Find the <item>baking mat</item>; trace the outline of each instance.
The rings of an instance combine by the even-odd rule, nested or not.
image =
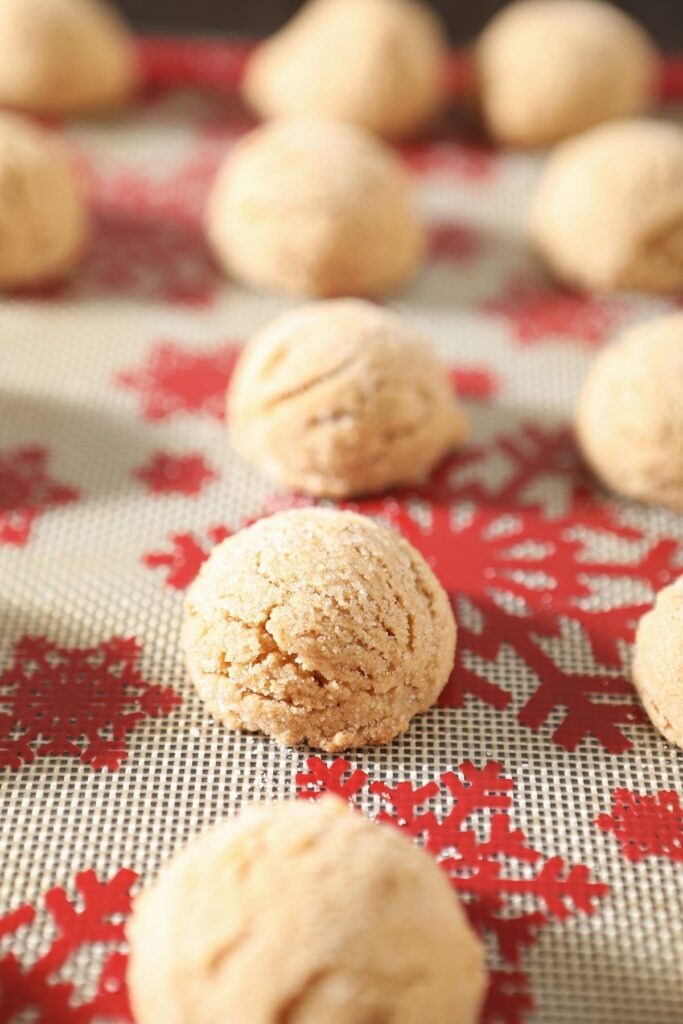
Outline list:
[[[153,84],[134,109],[111,120],[63,127],[91,193],[97,228],[88,260],[71,283],[43,293],[2,298],[0,317],[0,1021],[51,1024],[130,1019],[125,990],[123,925],[132,894],[190,836],[249,801],[338,791],[418,838],[443,862],[487,942],[492,982],[484,1017],[501,1023],[669,1024],[682,1019],[683,921],[681,755],[645,722],[627,679],[634,625],[656,590],[683,569],[683,516],[611,500],[585,475],[567,430],[573,397],[597,349],[626,325],[669,310],[675,303],[629,296],[597,300],[553,288],[523,243],[522,221],[540,161],[533,156],[497,153],[445,125],[440,135],[402,150],[417,173],[432,242],[428,267],[392,305],[422,327],[442,354],[472,415],[472,439],[419,491],[361,503],[360,510],[386,519],[426,554],[452,596],[461,623],[457,667],[441,703],[392,744],[334,759],[222,729],[204,711],[187,680],[178,647],[183,592],[213,543],[263,512],[296,503],[230,454],[224,437],[223,396],[239,345],[287,303],[242,288],[216,273],[198,224],[208,185],[222,154],[251,123],[233,95],[245,48],[223,43],[151,40],[142,47]]]

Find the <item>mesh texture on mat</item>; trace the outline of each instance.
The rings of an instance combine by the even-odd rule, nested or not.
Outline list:
[[[97,220],[92,253],[73,282],[51,293],[3,299],[0,315],[0,914],[34,906],[34,920],[0,918],[0,1020],[98,1020],[107,1006],[96,994],[106,956],[124,949],[118,917],[109,932],[86,931],[65,960],[45,961],[59,930],[43,896],[60,887],[74,903],[76,875],[91,869],[102,883],[130,868],[145,882],[186,839],[249,800],[294,797],[312,752],[280,749],[262,737],[228,732],[208,718],[187,680],[178,647],[183,587],[215,537],[288,500],[229,452],[219,411],[236,348],[285,304],[219,278],[202,241],[198,216],[219,157],[249,124],[220,78],[238,73],[241,51],[179,44],[150,50],[151,63],[162,86],[117,120],[65,128],[92,194]],[[473,810],[479,846],[462,864],[471,878],[484,878],[483,865],[499,864],[481,892],[489,914],[512,922],[513,943],[504,948],[500,923],[484,927],[497,984],[487,1007],[490,1021],[601,1024],[666,1024],[681,1019],[683,952],[682,812],[674,796],[661,817],[651,811],[658,793],[681,790],[681,755],[638,718],[637,704],[625,685],[633,623],[657,588],[683,567],[683,518],[662,511],[612,504],[584,478],[566,434],[573,398],[596,349],[625,325],[671,308],[671,303],[628,297],[596,301],[556,291],[523,244],[523,219],[539,163],[534,157],[490,152],[448,131],[404,152],[420,176],[423,205],[432,230],[433,256],[417,281],[390,304],[419,323],[452,368],[473,420],[471,441],[423,492],[361,506],[403,529],[429,555],[456,602],[462,627],[457,673],[444,701],[388,747],[351,752],[347,759],[369,776],[357,797],[366,810],[379,807],[376,783],[426,785],[469,761],[480,770],[493,761],[512,782],[509,811]],[[601,891],[582,909],[579,883],[567,886],[566,913],[552,912],[550,882],[505,889],[499,878],[531,879],[553,857],[565,872],[580,864]],[[506,814],[538,857],[515,861],[512,840],[485,851],[491,813]],[[633,847],[609,828],[619,791],[642,795],[623,831],[645,845]],[[599,736],[591,732],[598,708],[607,704],[631,711]],[[595,677],[587,708],[560,696],[586,677]],[[61,1010],[46,996],[62,979],[75,985]],[[443,786],[424,806],[444,817],[450,806]],[[550,704],[535,719],[530,699],[546,684]],[[175,80],[220,86],[212,91],[173,86]],[[520,941],[526,914],[543,914]]]

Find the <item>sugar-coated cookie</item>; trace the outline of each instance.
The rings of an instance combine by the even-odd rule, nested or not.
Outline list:
[[[620,340],[600,353],[590,368],[578,400],[575,419],[577,437],[585,458],[596,474],[608,487],[624,496],[683,510],[683,312],[652,320],[629,329]]]
[[[322,302],[285,312],[259,332],[243,351],[231,381],[228,408],[230,435],[235,448],[279,483],[317,496],[350,497],[423,481],[437,461],[466,435],[467,419],[454,398],[446,370],[419,335],[392,312],[360,300],[345,299]]]
[[[212,715],[230,727],[264,732],[286,745],[305,743],[329,751],[387,742],[407,729],[412,717],[432,706],[443,688],[453,667],[456,627],[448,597],[422,556],[397,533],[367,517],[330,509],[297,509],[263,519],[216,546],[187,593],[183,640],[190,676]]]
[[[683,749],[683,576],[658,593],[654,608],[642,618],[637,632],[633,670],[633,680],[644,707],[653,724],[665,738]]]
[[[483,949],[443,871],[429,855],[389,826],[373,824],[334,796],[317,802],[288,801],[250,806],[236,819],[225,821],[192,841],[165,866],[157,880],[136,899],[127,930],[130,943],[128,983],[137,1024],[371,1024],[389,1020],[394,1024],[473,1024],[478,1018],[486,983]]]
[[[246,101],[263,117],[318,116],[351,122],[388,139],[416,133],[433,122],[442,100],[442,76],[446,45],[445,33],[433,9],[418,0],[310,0],[283,29],[257,47],[248,63],[244,84]]]
[[[643,120],[632,120],[603,125],[564,143],[551,154],[541,176],[532,208],[531,233],[537,248],[559,280],[591,290],[626,289],[657,293],[674,293],[683,288],[683,128],[677,124]]]
[[[10,114],[0,114],[0,288],[6,289],[52,282],[70,271],[83,254],[88,232],[88,216],[68,155],[60,142],[46,131]]]
[[[229,273],[248,284],[268,290],[310,296],[377,295],[394,290],[410,279],[419,267],[424,249],[424,230],[419,215],[413,181],[397,156],[385,145],[357,126],[322,120],[278,121],[252,132],[229,153],[213,187],[206,212],[207,234],[219,261]]]
[[[72,115],[96,112],[118,106],[130,96],[138,81],[137,59],[132,36],[113,5],[103,0],[3,0],[0,4],[0,104],[33,113],[51,115]]]

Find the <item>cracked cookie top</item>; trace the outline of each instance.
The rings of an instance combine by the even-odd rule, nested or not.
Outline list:
[[[286,802],[250,807],[236,819],[226,821],[194,840],[169,863],[157,881],[136,900],[128,931],[130,941],[129,984],[136,1020],[143,1024],[213,1024],[217,1021],[256,1024],[435,1024],[475,1024],[486,984],[482,950],[446,877],[429,856],[390,827],[369,822],[337,798],[327,797],[318,803]]]
[[[448,597],[422,556],[394,531],[355,513],[313,508],[288,511],[263,519],[216,546],[187,594],[184,645],[192,681],[213,715],[230,727],[266,732],[282,744],[295,745],[307,741],[313,746],[330,751],[388,742],[407,728],[412,717],[432,705],[446,683],[454,662],[455,621]]]
[[[467,418],[454,399],[447,372],[418,333],[391,312],[358,300],[340,300],[314,304],[284,313],[258,333],[243,351],[231,383],[228,410],[231,438],[235,447],[277,482],[316,495],[341,498],[382,491],[388,487],[421,483],[428,475],[435,463],[467,434]]]

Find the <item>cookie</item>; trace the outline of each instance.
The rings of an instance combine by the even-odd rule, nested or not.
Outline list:
[[[230,434],[234,447],[278,483],[318,496],[350,497],[423,481],[440,458],[466,435],[467,419],[455,400],[447,373],[418,333],[391,312],[363,301],[346,299],[319,303],[285,312],[256,335],[242,353],[231,381],[228,405]]]
[[[231,728],[265,732],[283,745],[308,744],[332,752],[369,744],[385,744],[407,729],[412,717],[433,705],[447,681],[454,662],[456,627],[448,597],[422,556],[395,532],[364,516],[330,509],[297,509],[266,517],[216,546],[187,594],[183,642],[190,674],[198,693],[213,716]]]
[[[368,1024],[391,1020],[393,1024],[475,1024],[482,1003],[486,980],[483,951],[446,876],[431,857],[391,827],[371,823],[335,797],[318,802],[286,802],[251,806],[236,819],[225,821],[192,841],[166,865],[158,879],[136,899],[127,930],[130,946],[128,982],[135,1019],[140,1024]]]
[[[523,147],[546,146],[610,120],[643,114],[652,103],[658,76],[658,55],[652,40],[634,19],[613,4],[592,0],[524,0],[506,5],[486,26],[477,44],[475,61],[477,102],[490,135],[500,143]]]
[[[15,115],[0,114],[0,252],[0,288],[8,289],[52,282],[67,274],[79,261],[84,251],[88,233],[88,215],[67,153],[59,141],[46,131],[27,122]]]
[[[425,241],[412,179],[391,149],[360,128],[330,121],[297,120],[277,122],[252,132],[228,154],[212,189],[206,213],[207,235],[218,260],[226,271],[250,286],[278,292],[319,297],[351,295],[377,296],[398,289],[414,275],[422,260]]]
[[[683,576],[658,593],[654,608],[642,618],[637,633],[633,669],[633,681],[645,709],[655,727],[667,739],[683,749]]]
[[[434,11],[427,4],[412,0],[310,0],[282,30],[256,47],[246,67],[243,90],[247,103],[263,118],[310,116],[330,118],[355,124],[390,140],[415,134],[432,123],[442,102],[442,83],[446,49],[445,32]]]
[[[0,37],[3,52],[0,64],[0,104],[40,115],[73,115],[97,112],[121,105],[135,89],[138,79],[137,56],[132,36],[114,6],[102,0],[3,0],[0,4]]]
[[[577,439],[586,460],[600,479],[612,490],[627,497],[683,511],[683,312],[653,320],[630,329],[614,344],[600,353],[590,369],[578,400],[575,418]]]
[[[632,120],[603,125],[558,146],[544,167],[534,200],[531,218],[531,238],[554,274],[563,282],[590,290],[603,291],[623,289],[665,294],[678,292],[683,286],[683,129],[678,124],[643,120]]]

